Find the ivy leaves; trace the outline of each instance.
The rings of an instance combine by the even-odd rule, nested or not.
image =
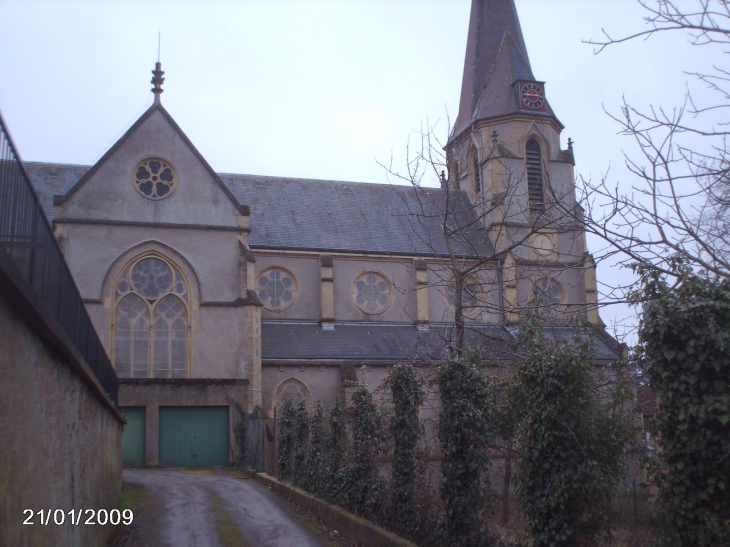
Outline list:
[[[451,359],[438,365],[435,382],[439,390],[442,408],[439,417],[438,433],[442,457],[441,469],[442,473],[441,492],[445,514],[443,528],[449,545],[456,547],[469,547],[495,544],[482,528],[481,513],[487,506],[493,493],[487,475],[490,465],[488,449],[494,445],[496,435],[494,410],[495,406],[495,394],[479,366],[480,360],[478,355],[471,353],[468,359]]]
[[[518,366],[517,380],[510,391],[510,404],[520,408],[522,413],[517,429],[521,442],[521,457],[518,475],[518,494],[522,508],[527,516],[535,547],[565,547],[576,545],[580,538],[591,539],[606,525],[605,511],[616,484],[623,475],[623,448],[630,439],[632,430],[628,419],[620,410],[625,392],[619,384],[602,392],[595,388],[592,340],[576,333],[572,341],[561,344],[549,343],[543,339],[542,328],[536,315],[527,315],[521,339],[528,353]]]
[[[296,416],[296,412],[293,402],[290,398],[285,398],[280,425],[278,452],[278,460],[280,477],[286,480],[290,478],[292,471],[293,464],[294,438],[294,428]]]
[[[677,261],[678,282],[672,287],[658,274],[640,266],[636,267],[642,279],[642,286],[633,296],[634,302],[643,306],[637,357],[659,402],[652,428],[662,447],[653,459],[651,469],[654,478],[659,487],[658,516],[663,525],[656,545],[671,547],[687,545],[710,546],[730,544],[730,282],[712,280],[705,276],[693,274],[681,261]]]
[[[421,425],[419,421],[419,412],[424,400],[423,381],[412,364],[401,364],[395,366],[389,374],[384,385],[384,389],[390,388],[392,393],[393,411],[390,426],[394,446],[391,491],[391,503],[393,508],[397,508],[397,518],[393,518],[392,527],[397,533],[413,539],[419,535],[419,519],[416,495],[418,481],[416,452],[421,433]]]

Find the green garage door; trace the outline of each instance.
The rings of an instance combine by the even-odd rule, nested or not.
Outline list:
[[[145,438],[146,422],[145,407],[120,407],[119,410],[127,419],[127,423],[124,427],[122,438],[123,462],[125,467],[143,467],[145,464]]]
[[[160,407],[159,412],[160,444],[160,466],[201,466],[228,465],[228,453],[229,407]]]

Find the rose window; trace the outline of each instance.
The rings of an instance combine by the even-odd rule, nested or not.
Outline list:
[[[276,267],[267,269],[259,274],[257,282],[257,293],[265,308],[270,311],[280,312],[286,310],[294,304],[298,295],[298,284],[293,274],[285,269]]]
[[[391,286],[384,276],[373,272],[367,272],[360,275],[356,280],[353,286],[353,300],[358,309],[367,314],[378,314],[384,312],[389,306],[391,302],[392,294]]]
[[[169,196],[177,186],[178,178],[176,170],[172,164],[166,160],[156,157],[152,157],[141,161],[136,167],[133,176],[133,181],[138,192],[149,199],[156,200],[160,200]]]
[[[163,293],[168,291],[172,283],[172,272],[168,265],[158,259],[151,258],[138,262],[131,271],[131,282],[134,289],[145,297],[150,298],[157,298]]]

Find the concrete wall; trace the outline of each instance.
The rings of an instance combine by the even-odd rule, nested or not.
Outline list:
[[[25,509],[39,510],[62,509],[68,522],[68,511],[75,509],[112,509],[116,506],[122,483],[122,459],[121,446],[122,418],[75,370],[79,363],[70,363],[30,326],[20,311],[18,300],[7,294],[9,280],[3,276],[0,283],[0,420],[0,547],[31,546],[100,546],[105,544],[111,527],[75,525],[40,525],[37,513],[33,518],[33,525],[23,525]]]

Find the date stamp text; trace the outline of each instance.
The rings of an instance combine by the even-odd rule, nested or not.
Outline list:
[[[110,524],[115,526],[121,524],[128,526],[132,524],[134,517],[132,509],[121,510],[117,509],[108,510],[104,509],[73,509],[66,511],[62,509],[42,509],[35,511],[31,509],[23,509],[24,518],[23,525],[41,525],[45,526],[54,525],[58,526],[65,525],[72,525],[76,526],[83,525],[105,525]]]

